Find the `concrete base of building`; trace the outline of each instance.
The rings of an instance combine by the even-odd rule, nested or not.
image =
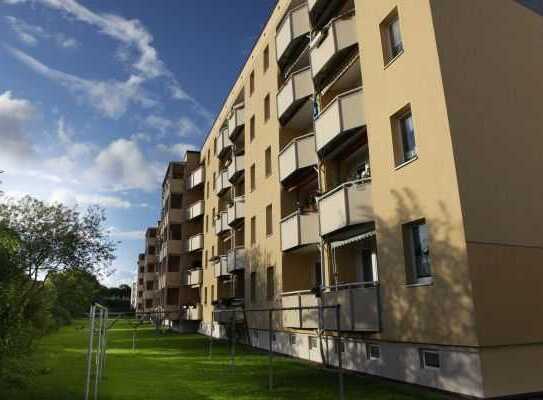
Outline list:
[[[179,320],[175,321],[172,321],[172,322],[169,326],[171,330],[181,333],[195,333],[199,331],[200,322],[198,321]]]
[[[343,367],[348,370],[427,387],[470,397],[486,399],[493,398],[501,398],[522,393],[536,393],[543,390],[543,379],[536,378],[537,371],[543,371],[543,367],[528,372],[527,368],[535,365],[529,362],[516,365],[516,370],[509,369],[507,360],[501,360],[501,378],[499,391],[493,381],[497,376],[488,376],[489,369],[483,369],[483,361],[489,358],[488,353],[502,350],[481,350],[477,348],[390,342],[374,340],[368,341],[345,337],[342,355]],[[321,364],[325,363],[336,368],[338,364],[337,350],[332,337],[320,339],[312,333],[305,333],[281,331],[275,331],[272,335],[272,350],[277,353]],[[228,339],[227,332],[223,325],[201,322],[198,333],[220,339]],[[269,332],[265,330],[249,329],[251,346],[264,350],[269,350]],[[439,353],[439,368],[425,367],[421,359],[423,350],[433,350]],[[370,356],[369,349],[372,344],[379,347],[379,357]],[[539,362],[543,363],[543,345],[538,348],[542,355]],[[528,384],[525,376],[534,376],[531,380]],[[509,377],[503,371],[508,370]]]

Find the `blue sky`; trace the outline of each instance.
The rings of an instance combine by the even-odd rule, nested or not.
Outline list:
[[[116,272],[104,282],[113,285],[130,281],[134,275],[137,254],[143,249],[143,229],[156,223],[159,212],[160,183],[168,161],[181,159],[185,150],[200,145],[276,0],[214,0],[205,2],[194,0],[0,0],[0,170],[4,170],[2,188],[10,198],[29,194],[47,201],[58,201],[86,208],[90,203],[105,206],[112,235],[120,243],[114,267]]]

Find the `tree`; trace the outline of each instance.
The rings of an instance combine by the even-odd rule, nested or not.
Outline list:
[[[39,200],[27,196],[20,200],[0,204],[0,223],[15,233],[20,241],[16,262],[28,279],[28,283],[21,292],[19,302],[24,303],[39,287],[41,282],[46,282],[50,274],[71,270],[84,271],[101,275],[106,273],[114,257],[115,243],[110,239],[104,226],[105,218],[104,210],[98,207],[89,207],[86,213],[82,215],[76,208],[69,208],[60,204],[47,204]]]

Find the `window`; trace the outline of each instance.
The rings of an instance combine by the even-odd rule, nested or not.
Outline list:
[[[276,340],[276,334],[274,333],[272,333],[272,342],[275,342]]]
[[[251,192],[255,190],[256,186],[255,177],[255,164],[252,164],[250,170],[250,188]]]
[[[212,246],[212,258],[216,257],[215,256],[215,248],[213,244]]]
[[[209,165],[210,161],[210,149],[208,149],[207,154],[207,165]]]
[[[266,46],[263,53],[263,64],[264,72],[266,72],[269,68],[270,59],[269,50],[269,46]]]
[[[208,250],[205,250],[204,261],[205,268],[209,267],[208,266]]]
[[[142,279],[141,277],[138,281],[139,285],[143,285],[144,283],[143,277]]]
[[[167,305],[176,305],[178,304],[179,290],[178,288],[167,288],[167,297],[166,302],[167,300]]]
[[[207,199],[209,199],[210,192],[210,188],[209,181],[207,183]]]
[[[309,336],[308,340],[309,344],[309,350],[312,350],[317,348],[318,346],[318,342],[317,337],[313,336]]]
[[[251,272],[250,277],[250,299],[253,304],[256,300],[256,272]]]
[[[384,60],[385,66],[389,63],[404,51],[401,34],[400,23],[397,9],[394,9],[383,21],[380,25],[381,36]]]
[[[212,179],[213,190],[217,189],[216,188],[216,174],[217,173],[213,172],[213,181]]]
[[[369,344],[369,342],[366,346],[367,359],[370,360],[377,360],[381,358],[380,346],[373,344]]]
[[[204,304],[207,304],[207,287],[205,287],[204,290]]]
[[[391,122],[393,137],[394,154],[395,160],[395,165],[398,166],[417,157],[414,126],[410,106],[408,106],[392,117]]]
[[[251,96],[254,92],[255,86],[255,77],[254,72],[253,70],[250,74],[249,83],[249,90]]]
[[[214,148],[214,155],[218,154],[217,153],[217,139],[215,136],[213,144]]]
[[[149,263],[147,267],[147,271],[150,273],[154,273],[155,271],[155,264],[153,263]]]
[[[290,334],[289,337],[289,341],[290,345],[295,345],[296,343],[296,335],[294,334]]]
[[[250,127],[249,131],[250,139],[251,143],[254,140],[255,136],[255,116],[253,115],[250,120]]]
[[[146,284],[146,290],[150,291],[153,290],[154,282],[152,281],[147,281]]]
[[[338,353],[340,350],[342,354],[343,353],[345,352],[345,347],[344,342],[337,340],[335,340],[334,343],[334,352],[337,353]]]
[[[268,147],[265,151],[265,171],[266,177],[269,177],[271,175],[272,171],[271,149],[271,148],[272,147]]]
[[[256,216],[254,216],[251,218],[250,235],[250,241],[251,245],[254,245],[256,242]]]
[[[205,229],[206,233],[208,233],[209,221],[209,215],[206,215],[205,224]]]
[[[212,211],[212,225],[214,228],[215,224],[215,208],[213,208]]]
[[[152,308],[153,306],[153,299],[146,299],[145,302],[145,307],[148,308]]]
[[[274,267],[268,267],[266,271],[266,296],[267,300],[273,300],[274,296]]]
[[[179,272],[180,268],[181,261],[180,256],[176,255],[169,255],[168,258],[168,272]]]
[[[424,219],[403,225],[404,253],[405,251],[407,283],[412,284],[427,284],[432,282],[431,260],[429,246],[429,235],[428,228]]]
[[[270,96],[271,95],[267,94],[264,100],[264,120],[267,121],[269,120],[271,113]]]
[[[266,235],[269,236],[273,234],[272,210],[272,206],[271,204],[266,207]]]
[[[153,246],[149,246],[148,249],[148,254],[151,255],[155,254],[155,247]]]
[[[170,200],[170,205],[172,209],[181,209],[182,207],[182,195],[178,194],[172,194]]]
[[[170,227],[170,236],[171,240],[182,240],[182,225],[180,224],[172,224]]]
[[[420,352],[420,357],[421,367],[425,369],[440,369],[440,355],[438,351],[433,350],[421,349]]]

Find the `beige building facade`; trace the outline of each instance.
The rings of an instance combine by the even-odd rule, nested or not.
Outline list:
[[[538,177],[541,145],[539,99],[543,82],[540,43],[543,32],[543,17],[516,2],[507,0],[450,1],[432,0],[279,0],[198,154],[189,152],[183,163],[171,163],[165,181],[163,213],[159,227],[160,246],[158,290],[163,292],[161,306],[178,312],[175,321],[199,321],[199,332],[220,337],[229,335],[231,323],[246,331],[249,344],[268,349],[268,314],[250,309],[340,305],[341,344],[337,344],[337,322],[331,311],[291,310],[274,313],[272,349],[281,353],[335,366],[339,350],[348,369],[480,398],[543,392],[543,321],[533,312],[543,305],[539,292],[543,282],[543,189],[532,177]],[[181,193],[179,216],[172,215],[171,195]],[[168,292],[178,287],[177,304],[170,306]],[[170,268],[171,255],[180,254],[178,267]]]

